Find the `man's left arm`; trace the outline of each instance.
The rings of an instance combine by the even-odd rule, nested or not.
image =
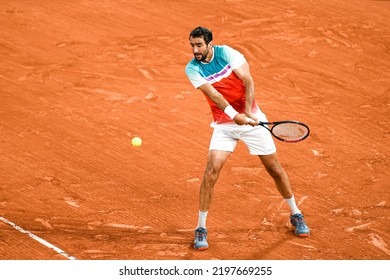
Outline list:
[[[252,112],[252,106],[255,96],[254,88],[254,84],[250,71],[249,64],[246,62],[239,67],[233,70],[234,72],[243,83],[245,87],[245,95],[246,99],[245,108],[245,112],[246,116],[256,121],[256,124],[258,121],[256,117]]]

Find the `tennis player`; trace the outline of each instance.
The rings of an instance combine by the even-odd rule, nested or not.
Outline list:
[[[257,155],[267,171],[274,180],[276,187],[287,203],[291,211],[290,222],[295,228],[295,235],[303,237],[310,236],[310,230],[306,224],[304,217],[296,204],[288,176],[279,163],[273,138],[267,129],[257,125],[258,121],[267,122],[265,114],[261,111],[255,100],[254,84],[247,61],[241,53],[226,45],[213,45],[213,36],[211,31],[204,27],[199,26],[190,33],[189,40],[194,57],[187,65],[185,70],[188,78],[194,87],[202,91],[210,105],[213,116],[213,132],[210,143],[206,168],[200,187],[198,223],[195,232],[194,248],[198,250],[208,249],[206,221],[213,194],[215,184],[222,168],[228,157],[235,149],[238,140],[242,140],[247,146],[251,155]]]

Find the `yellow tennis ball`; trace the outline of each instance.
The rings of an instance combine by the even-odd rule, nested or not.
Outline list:
[[[132,140],[132,145],[135,146],[140,146],[142,143],[142,139],[138,137],[134,137]]]

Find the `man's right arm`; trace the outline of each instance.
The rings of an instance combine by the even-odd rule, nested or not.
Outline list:
[[[235,111],[231,106],[227,100],[223,97],[223,95],[218,92],[211,84],[207,82],[199,87],[198,87],[205,95],[209,97],[212,102],[220,109],[229,115],[228,111],[233,112]],[[229,116],[234,120],[236,124],[241,125],[247,124],[251,125],[255,125],[256,124],[252,122],[247,119],[245,114],[240,114],[236,112]]]
[[[199,89],[206,95],[210,98],[210,99],[217,107],[223,111],[224,111],[227,106],[229,106],[229,105],[228,101],[224,98],[222,94],[220,94],[210,83],[206,83],[197,88]]]

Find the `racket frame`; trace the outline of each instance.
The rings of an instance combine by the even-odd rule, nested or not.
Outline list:
[[[294,143],[302,141],[308,137],[310,133],[310,128],[305,124],[301,122],[293,120],[283,120],[285,121],[266,122],[261,122],[261,120],[258,124],[265,128],[277,139],[284,142],[290,143]],[[298,139],[292,140],[284,139],[275,135],[273,132],[273,130],[276,126],[280,124],[284,124],[285,123],[291,123],[300,125],[306,128],[307,130],[307,134],[302,137]],[[273,126],[270,128],[267,126],[269,125]]]

